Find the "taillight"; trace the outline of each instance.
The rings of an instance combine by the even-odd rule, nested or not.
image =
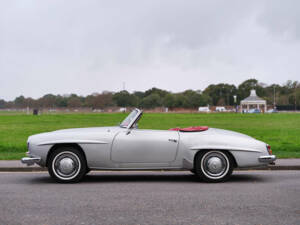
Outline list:
[[[269,145],[267,145],[267,148],[269,155],[273,155],[272,154],[271,146]]]

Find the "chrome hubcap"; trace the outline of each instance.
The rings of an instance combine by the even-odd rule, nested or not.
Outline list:
[[[207,160],[207,167],[208,171],[214,174],[217,174],[221,172],[224,168],[224,166],[221,159],[217,157],[212,157]]]
[[[59,170],[64,174],[70,174],[73,170],[74,172],[75,165],[74,161],[70,158],[63,158],[59,163]]]
[[[68,180],[73,178],[79,173],[81,166],[80,161],[77,155],[72,152],[67,151],[69,152],[62,152],[55,156],[54,160],[52,165],[53,171],[57,177],[58,177],[61,179]]]
[[[207,152],[203,157],[201,161],[201,167],[203,172],[206,176],[211,178],[214,179],[219,179],[226,175],[227,171],[228,173],[229,166],[229,162],[227,157],[224,153],[217,151],[210,151],[212,152]]]

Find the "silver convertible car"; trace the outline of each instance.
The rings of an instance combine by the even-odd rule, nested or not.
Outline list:
[[[50,175],[60,182],[78,182],[91,170],[188,170],[192,172],[201,179],[208,182],[218,182],[227,180],[231,175],[234,168],[242,168],[264,166],[274,162],[276,158],[272,153],[270,146],[265,143],[243,134],[226,130],[204,127],[175,128],[168,130],[160,130],[138,129],[137,124],[142,115],[142,111],[138,109],[134,109],[119,126],[87,128],[69,129],[61,130],[29,136],[27,144],[28,146],[28,157],[22,158],[22,162],[28,165],[37,164],[43,167],[47,167]]]

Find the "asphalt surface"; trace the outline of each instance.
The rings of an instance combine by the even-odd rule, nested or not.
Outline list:
[[[236,171],[229,182],[214,184],[199,182],[194,175],[188,172],[92,172],[79,184],[57,184],[44,172],[0,172],[0,224],[126,224],[258,224],[300,224],[300,171],[294,171]]]

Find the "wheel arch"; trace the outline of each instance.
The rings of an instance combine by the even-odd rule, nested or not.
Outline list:
[[[228,153],[228,154],[232,159],[234,164],[233,165],[234,168],[237,168],[238,166],[237,162],[234,156],[230,151],[229,149],[199,149],[194,156],[193,163],[193,168],[195,168],[196,164],[196,159],[198,155],[204,152],[213,151],[220,151]]]
[[[87,167],[88,167],[86,155],[84,151],[80,145],[76,143],[57,143],[59,144],[54,144],[50,149],[47,154],[46,161],[46,167],[48,167],[49,159],[51,154],[57,149],[63,147],[71,147],[75,148],[81,152],[86,162]]]

